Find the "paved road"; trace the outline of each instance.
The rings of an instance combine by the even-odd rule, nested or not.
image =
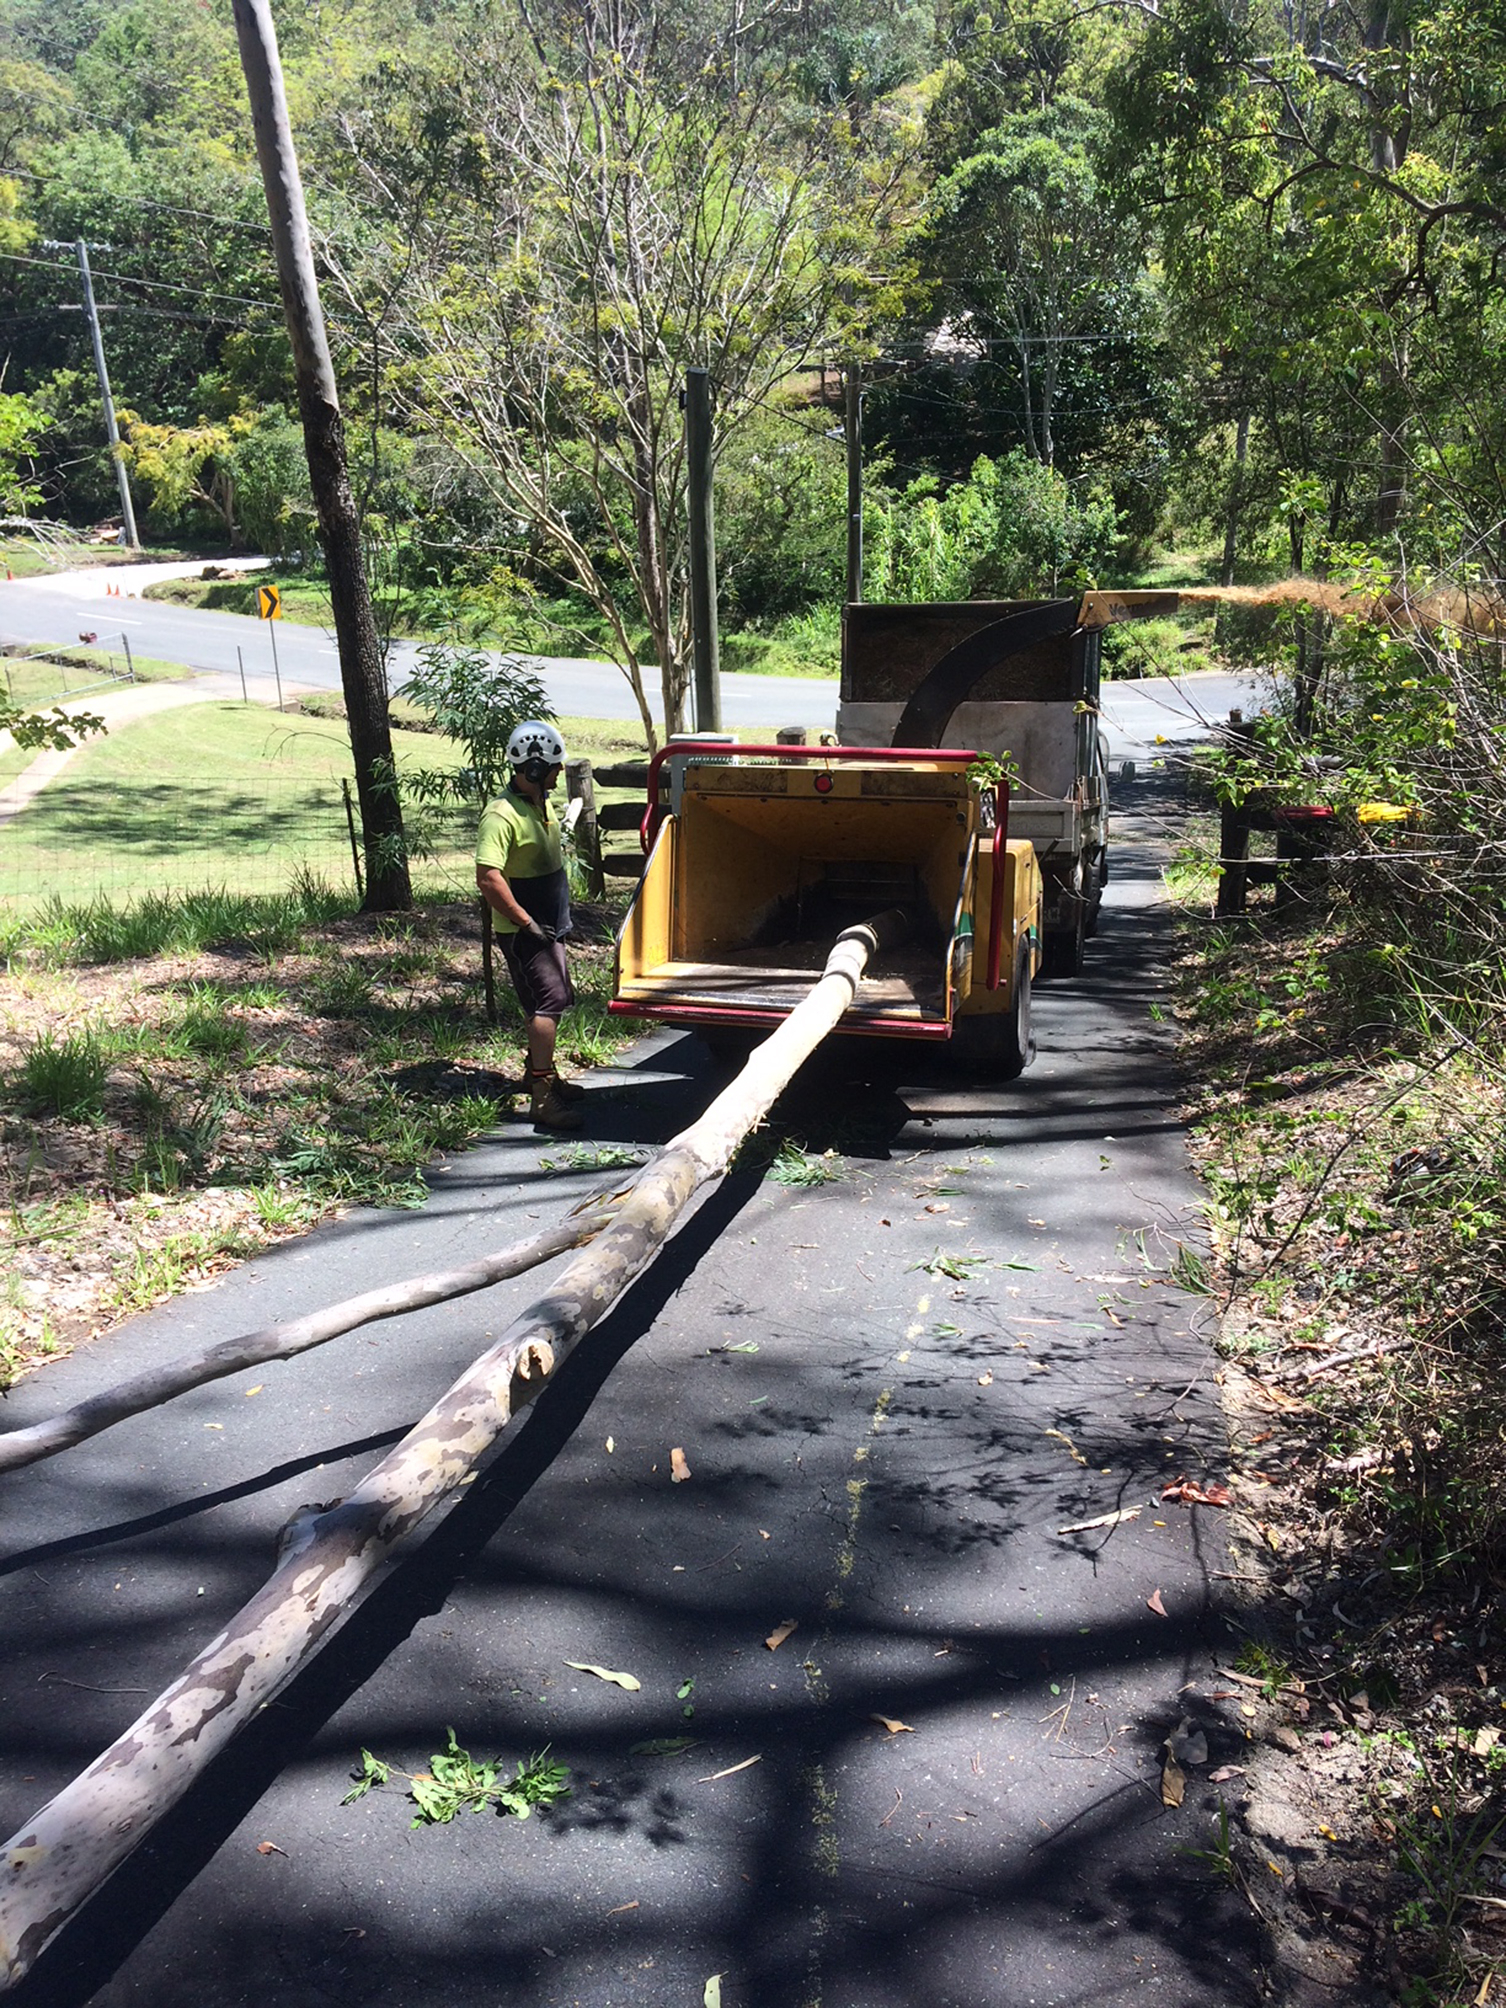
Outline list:
[[[152,601],[105,598],[106,584],[130,592],[167,577],[190,575],[202,566],[175,564],[101,568],[0,584],[0,643],[75,644],[82,633],[95,632],[108,647],[123,633],[137,652],[213,674],[212,695],[239,695],[239,663],[245,665],[249,695],[264,702],[276,702],[268,626],[243,616],[205,612]],[[1111,684],[1105,693],[1104,712],[1113,758],[1142,758],[1162,740],[1177,744],[1205,735],[1208,720],[1222,718],[1232,706],[1252,707],[1258,696],[1252,679],[1205,671],[1180,679],[1158,677]],[[829,730],[835,721],[836,687],[832,682],[727,673],[722,678],[724,718],[733,727],[794,725]],[[540,657],[558,714],[631,720],[637,716],[626,681],[613,664]],[[338,659],[332,636],[316,628],[281,622],[277,642],[285,688],[334,689],[340,686]],[[390,673],[397,688],[416,660],[414,644],[397,643]]]
[[[1195,1771],[1180,1812],[1160,1803],[1160,1744],[1185,1715],[1208,1734],[1210,1764],[1241,1759],[1239,1704],[1212,1669],[1233,1646],[1218,1612],[1219,1516],[1158,1503],[1166,1477],[1220,1466],[1223,1440],[1200,1301],[1179,1292],[1170,1269],[1199,1198],[1185,1159],[1163,995],[1169,934],[1148,849],[1161,777],[1141,778],[1086,975],[1038,992],[1039,1062],[1017,1085],[969,1088],[930,1059],[870,1045],[814,1064],[778,1113],[808,1147],[842,1151],[848,1175],[811,1191],[735,1174],[700,1209],[479,1478],[43,1959],[16,2008],[403,2008],[663,2008],[698,2004],[715,1973],[727,2008],[1219,2007],[1262,1999],[1252,1915],[1179,1850],[1210,1844],[1217,1794]],[[203,1391],[0,1484],[0,1833],[7,1833],[126,1724],[265,1576],[279,1527],[302,1501],[335,1497],[538,1287],[528,1279]],[[358,1213],[130,1326],[15,1391],[3,1419],[18,1426],[138,1365],[510,1239],[593,1186],[519,1125],[439,1170],[421,1214]],[[575,1795],[556,1817],[412,1831],[396,1787],[342,1808],[348,1769],[361,1746],[416,1771],[453,1724],[464,1746],[512,1760],[546,1745],[571,1768]],[[591,1082],[590,1137],[657,1145],[704,1103],[713,1084],[698,1041],[659,1033]],[[939,1251],[987,1256],[960,1281],[923,1269]],[[570,1659],[635,1673],[637,1694],[568,1669]],[[1059,1530],[1133,1507],[1137,1518],[1083,1533]],[[641,1745],[685,1733],[697,1746],[673,1757]],[[763,1641],[785,1619],[800,1627],[775,1653]],[[670,1483],[674,1445],[694,1476]]]

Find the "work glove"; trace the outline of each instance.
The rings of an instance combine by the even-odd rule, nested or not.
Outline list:
[[[530,917],[524,930],[537,939],[545,943],[553,943],[557,938],[554,929],[535,918]]]

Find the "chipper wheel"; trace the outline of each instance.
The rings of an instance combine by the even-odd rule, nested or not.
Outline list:
[[[1036,1056],[1031,1031],[1031,966],[1029,937],[1022,937],[1017,948],[1011,1007],[999,1014],[960,1017],[955,1024],[949,1048],[955,1066],[971,1075],[1009,1080],[1019,1075]]]

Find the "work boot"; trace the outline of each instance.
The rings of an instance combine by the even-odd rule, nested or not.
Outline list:
[[[531,1118],[535,1129],[562,1132],[578,1131],[584,1127],[584,1117],[579,1109],[568,1105],[559,1095],[557,1085],[553,1078],[546,1076],[542,1080],[536,1079],[530,1081]]]
[[[576,1083],[561,1075],[557,1069],[539,1072],[527,1067],[525,1073],[530,1092],[540,1094],[552,1091],[562,1103],[572,1104],[584,1101],[587,1091]]]

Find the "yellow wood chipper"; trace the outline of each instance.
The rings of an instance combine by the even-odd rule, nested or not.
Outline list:
[[[693,1027],[728,1048],[769,1033],[813,985],[835,934],[881,909],[900,908],[910,923],[905,944],[878,957],[837,1029],[843,1033],[947,1042],[964,1064],[1005,1078],[1018,1073],[1031,1059],[1030,993],[1040,954],[1042,881],[1031,841],[1010,838],[1008,787],[965,749],[737,746],[674,742],[651,763],[644,835],[649,857],[618,939],[614,1013]]]

